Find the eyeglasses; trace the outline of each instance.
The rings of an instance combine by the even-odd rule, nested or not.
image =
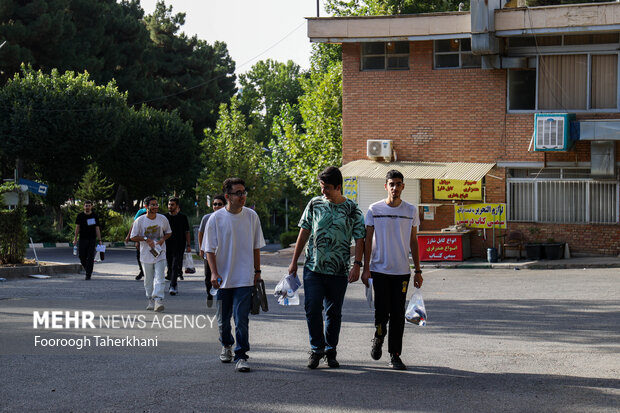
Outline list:
[[[211,205],[216,206],[224,206],[224,204],[222,203],[214,203]]]
[[[239,191],[235,192],[230,192],[227,194],[231,195],[235,195],[239,197],[246,196],[247,196],[248,192],[246,191]]]

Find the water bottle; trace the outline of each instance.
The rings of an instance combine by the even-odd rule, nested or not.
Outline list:
[[[76,256],[77,256],[78,250],[78,249],[77,245],[74,245],[73,248],[73,255]]]
[[[215,297],[217,296],[217,293],[219,289],[212,286],[211,291],[210,289],[210,294]],[[222,278],[220,277],[217,278],[218,284],[222,285],[221,284],[222,282]]]

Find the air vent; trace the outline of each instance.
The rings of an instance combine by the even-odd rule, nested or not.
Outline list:
[[[367,156],[370,158],[383,158],[387,160],[391,160],[393,151],[392,148],[392,140],[367,140]]]

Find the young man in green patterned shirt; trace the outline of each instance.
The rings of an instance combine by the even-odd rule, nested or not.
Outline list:
[[[314,197],[308,204],[299,222],[300,230],[288,274],[297,274],[297,261],[307,241],[308,242],[303,274],[305,297],[305,308],[311,348],[308,367],[314,370],[324,356],[329,367],[334,368],[340,367],[336,357],[336,350],[341,326],[342,308],[347,285],[359,279],[364,247],[365,230],[363,214],[356,203],[344,197],[342,193],[343,180],[340,169],[330,166],[320,173],[318,177],[323,196]],[[349,271],[351,239],[355,239],[355,261]],[[325,308],[325,328],[323,324],[323,308]]]

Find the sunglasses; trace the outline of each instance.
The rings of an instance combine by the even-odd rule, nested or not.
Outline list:
[[[214,203],[211,205],[216,206],[224,206],[224,204],[222,203]]]
[[[235,192],[228,192],[229,195],[236,195],[238,197],[247,196],[248,192],[246,191],[239,191]]]

